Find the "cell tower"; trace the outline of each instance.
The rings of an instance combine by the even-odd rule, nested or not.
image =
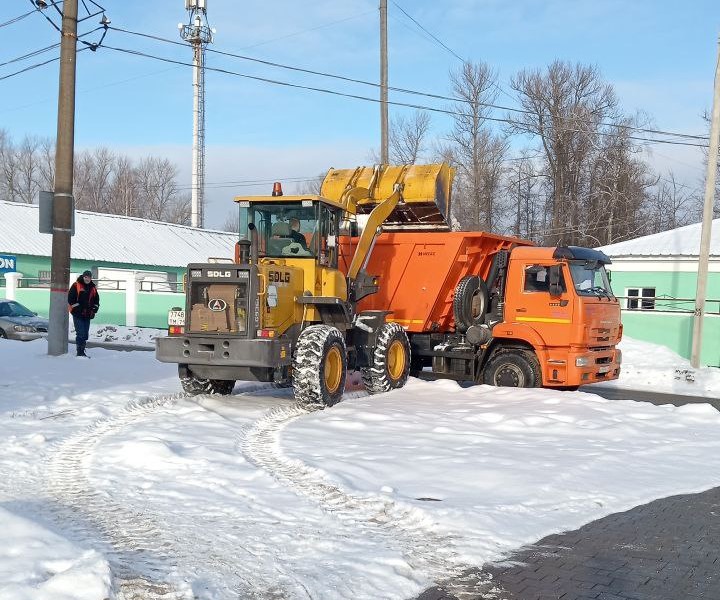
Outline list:
[[[205,140],[205,108],[204,75],[205,49],[207,45],[213,41],[213,31],[207,23],[207,0],[185,0],[185,7],[189,15],[189,24],[180,23],[178,27],[182,38],[193,47],[193,86],[194,94],[193,117],[192,186],[191,223],[192,227],[204,227]]]

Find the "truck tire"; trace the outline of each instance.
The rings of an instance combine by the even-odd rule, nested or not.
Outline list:
[[[182,365],[179,369],[181,385],[185,393],[191,396],[203,394],[212,394],[227,395],[231,394],[236,382],[233,380],[228,380],[208,379],[200,378],[193,374],[186,366]]]
[[[379,329],[373,354],[373,365],[361,369],[362,380],[366,391],[371,394],[381,393],[403,387],[407,381],[411,365],[411,351],[407,334],[403,328],[396,323],[385,323]]]
[[[453,311],[455,322],[456,330],[463,333],[470,327],[474,325],[477,326],[483,324],[489,301],[489,295],[486,283],[478,276],[470,275],[462,278],[456,287],[453,302]]]
[[[513,350],[500,350],[495,353],[483,370],[483,382],[493,386],[530,388],[542,386],[542,378],[539,363],[534,353],[526,350],[515,349]]]
[[[303,330],[299,336],[293,360],[292,383],[295,398],[299,403],[310,406],[332,406],[341,400],[344,390],[347,371],[347,356],[345,339],[337,328],[326,325],[312,325]]]

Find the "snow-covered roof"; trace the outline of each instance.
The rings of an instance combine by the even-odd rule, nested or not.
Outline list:
[[[211,257],[232,257],[237,234],[207,230],[131,217],[83,211],[75,212],[75,232],[71,244],[71,259],[178,267],[183,267],[192,262],[205,262]],[[39,206],[5,201],[0,201],[0,253],[23,254],[50,257],[52,250],[52,235],[39,233]]]
[[[598,248],[611,257],[617,258],[622,257],[657,256],[690,257],[697,257],[699,253],[702,223],[696,223],[675,229],[605,246]],[[710,249],[710,256],[720,257],[720,219],[713,219],[712,224],[712,231]]]

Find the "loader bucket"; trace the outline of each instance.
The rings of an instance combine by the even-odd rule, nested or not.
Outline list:
[[[449,230],[450,198],[451,187],[454,171],[446,162],[441,164],[396,166],[384,165],[341,170],[330,169],[322,183],[321,196],[345,203],[349,212],[359,214],[368,214],[378,204],[393,194],[396,185],[402,185],[402,199],[383,224],[384,230]]]

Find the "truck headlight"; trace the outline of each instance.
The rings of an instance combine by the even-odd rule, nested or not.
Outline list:
[[[36,331],[35,327],[23,325],[14,325],[14,330],[18,332],[25,332],[32,333],[36,332]]]
[[[576,358],[575,363],[577,367],[585,367],[590,365],[591,363],[591,359],[587,357],[580,357]]]

